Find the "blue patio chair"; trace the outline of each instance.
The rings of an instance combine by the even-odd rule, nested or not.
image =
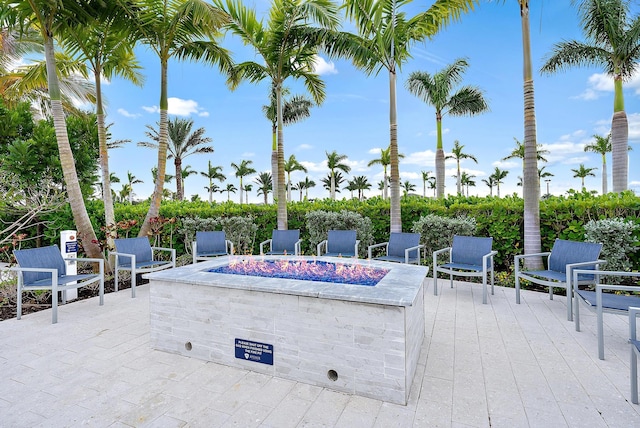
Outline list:
[[[491,277],[491,294],[494,295],[494,262],[493,258],[498,252],[492,250],[492,237],[478,237],[455,235],[453,236],[452,246],[439,250],[433,252],[433,258],[434,295],[437,295],[437,276],[438,272],[449,274],[451,287],[453,288],[453,276],[476,277],[482,277],[483,293],[483,304],[487,304],[487,277],[489,273]],[[445,253],[449,253],[449,262],[444,264],[438,265],[438,256]]]
[[[260,243],[260,255],[300,255],[301,251],[300,248],[301,242],[299,229],[293,230],[272,230],[272,238]],[[269,243],[269,251],[264,252],[264,247]]]
[[[229,240],[226,239],[226,233],[223,231],[197,231],[195,239],[192,243],[193,264],[197,263],[197,261],[206,260],[221,256],[233,254],[234,250],[233,243]]]
[[[138,237],[136,238],[128,238],[114,239],[115,252],[110,252],[111,255],[115,255],[115,290],[118,291],[118,274],[120,270],[131,271],[131,283],[132,297],[135,297],[136,275],[140,273],[147,273],[175,267],[176,253],[175,249],[151,246],[148,238],[144,237]],[[171,260],[159,260],[154,257],[154,251],[165,252],[170,254]]]
[[[58,247],[54,245],[46,247],[18,250],[14,250],[13,253],[19,266],[10,269],[18,273],[17,284],[17,320],[21,319],[22,305],[22,293],[33,290],[50,290],[52,297],[52,323],[57,323],[58,292],[62,292],[62,304],[66,303],[66,291],[97,283],[99,287],[99,305],[104,305],[104,260],[99,258],[63,258]],[[66,267],[65,260],[96,262],[99,266],[99,272],[95,274],[66,275]]]
[[[629,307],[629,325],[630,337],[629,341],[631,349],[630,368],[630,386],[631,402],[634,404],[638,404],[638,357],[640,354],[640,342],[637,336],[637,318],[640,313],[640,307]]]
[[[351,257],[358,258],[358,249],[360,241],[356,239],[356,230],[329,230],[327,235],[328,239],[321,241],[317,246],[317,256],[342,257]]]
[[[576,331],[580,331],[580,300],[592,311],[596,311],[598,342],[598,358],[604,360],[604,334],[603,313],[624,314],[628,314],[630,307],[640,306],[640,296],[627,294],[619,294],[603,292],[604,290],[619,291],[623,291],[629,293],[636,292],[640,292],[640,286],[632,286],[613,284],[601,284],[599,280],[602,276],[631,277],[640,277],[640,272],[609,271],[573,269],[573,286],[575,299],[577,300],[574,307],[574,319]],[[578,289],[578,279],[580,275],[596,275],[597,280],[596,282],[595,291]]]
[[[546,252],[514,256],[515,274],[516,304],[520,304],[520,278],[541,285],[549,287],[550,300],[553,300],[553,287],[565,288],[567,296],[567,319],[571,322],[573,318],[572,311],[572,269],[579,268],[594,270],[598,268],[600,264],[606,263],[606,261],[598,259],[602,247],[600,243],[581,242],[575,241],[556,239],[551,252]],[[547,270],[523,271],[521,267],[521,261],[531,257],[547,257]],[[583,274],[578,277],[579,284],[595,284],[595,275],[589,274]]]
[[[424,247],[420,243],[420,233],[391,232],[388,242],[371,245],[368,248],[368,258],[376,260],[413,264],[420,264],[420,249]],[[385,247],[385,255],[377,257],[372,257],[372,250],[379,247]]]

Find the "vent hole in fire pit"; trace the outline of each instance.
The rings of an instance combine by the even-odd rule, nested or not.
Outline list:
[[[327,372],[327,376],[330,380],[335,381],[338,379],[338,373],[334,370],[330,370]]]
[[[186,342],[185,344],[185,348],[187,351],[191,351],[192,350],[192,346],[191,342]]]

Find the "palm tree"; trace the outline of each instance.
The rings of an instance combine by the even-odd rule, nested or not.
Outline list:
[[[358,191],[358,198],[361,202],[363,200],[364,190],[368,190],[373,186],[369,182],[367,176],[361,175],[363,176],[357,176],[353,178],[350,183],[352,183],[354,190]]]
[[[455,159],[457,164],[457,176],[455,177],[457,180],[457,194],[459,195],[463,194],[461,177],[460,160],[465,159],[472,159],[477,165],[477,159],[474,155],[467,154],[462,151],[465,146],[460,144],[458,140],[455,140],[451,155],[447,155],[444,159]]]
[[[89,26],[78,26],[71,31],[67,32],[62,44],[70,53],[86,63],[93,74],[96,93],[96,117],[98,132],[100,169],[102,174],[103,199],[106,225],[115,225],[115,216],[113,202],[111,198],[111,186],[108,156],[108,138],[102,90],[102,78],[111,79],[116,76],[123,77],[135,85],[142,86],[144,79],[140,72],[141,68],[133,53],[133,45],[128,34],[128,26],[124,25],[126,17],[122,8],[114,2],[106,3],[106,13]],[[110,244],[116,233],[114,228],[107,238]]]
[[[214,149],[211,145],[206,145],[213,140],[209,137],[204,137],[205,128],[201,127],[191,133],[194,121],[177,117],[173,120],[169,120],[167,125],[168,139],[167,145],[168,155],[167,159],[174,159],[176,183],[176,196],[177,200],[182,201],[184,197],[184,193],[182,179],[182,161],[187,157],[194,154],[213,153]],[[144,132],[153,142],[139,142],[138,146],[159,150],[161,137],[159,130],[147,124],[148,131]]]
[[[493,175],[490,175],[486,178],[488,179],[482,179],[482,183],[483,181],[490,189],[490,196],[493,196],[493,189],[496,185],[495,179]]]
[[[273,0],[269,13],[269,20],[266,27],[256,17],[255,11],[245,7],[240,0],[226,0],[225,7],[232,20],[227,27],[235,34],[239,36],[245,44],[253,47],[262,60],[243,62],[234,67],[228,81],[232,89],[237,88],[241,81],[246,80],[255,83],[269,78],[276,93],[277,142],[278,175],[274,177],[277,203],[277,228],[285,231],[288,227],[284,167],[285,162],[283,129],[284,125],[282,90],[285,81],[289,78],[302,79],[315,104],[320,105],[325,99],[324,83],[314,71],[315,55],[326,31],[336,29],[340,22],[337,6],[329,1],[321,0]],[[220,5],[223,0],[217,0]]]
[[[496,166],[494,172],[491,176],[493,180],[493,185],[496,187],[497,191],[497,196],[499,199],[500,195],[500,184],[504,183],[503,182],[503,179],[508,175],[509,171],[503,170],[501,170],[497,167]]]
[[[345,190],[346,190],[350,191],[350,195],[351,199],[354,199],[354,193],[357,189],[356,188],[355,182],[354,184],[353,180],[348,180],[347,182],[347,186],[345,186]]]
[[[132,199],[134,194],[133,189],[133,185],[136,184],[143,183],[143,181],[137,178],[134,174],[129,171],[127,171],[127,179],[128,183],[127,184],[129,188],[128,196],[129,198],[129,203],[132,204]]]
[[[298,188],[302,191],[303,188],[305,191],[305,199],[309,198],[308,197],[308,189],[315,187],[316,185],[315,181],[311,180],[310,180],[308,176],[306,176],[304,181],[299,182],[298,184]],[[302,193],[301,196],[300,194],[302,202]]]
[[[124,184],[123,184],[122,188],[119,193],[118,196],[119,201],[123,203],[127,201],[130,203],[132,190],[130,185],[126,183]]]
[[[414,191],[415,191],[416,187],[416,185],[411,183],[409,180],[405,180],[403,184],[403,190],[405,199],[409,197],[408,196],[409,192]]]
[[[252,184],[245,184],[244,187],[245,196],[245,200],[246,204],[249,204],[248,197],[249,199],[249,192],[252,190],[253,186]]]
[[[221,48],[218,43],[222,26],[228,22],[229,17],[224,12],[203,0],[141,0],[135,2],[135,8],[129,11],[134,39],[141,42],[156,54],[160,63],[160,84],[158,148],[157,166],[158,175],[148,211],[140,230],[139,236],[146,236],[150,234],[150,220],[158,216],[162,199],[168,147],[168,65],[171,60],[200,60],[210,64],[217,64],[222,72],[226,73],[231,67],[231,59],[227,51]]]
[[[611,152],[612,148],[611,141],[611,134],[608,134],[605,138],[599,135],[595,134],[593,136],[595,142],[585,145],[584,149],[585,153],[589,151],[600,154],[602,159],[602,194],[606,194],[608,192],[607,187],[607,173],[606,154]]]
[[[212,194],[216,191],[213,182],[213,180],[217,180],[222,183],[225,179],[226,181],[226,176],[222,172],[222,166],[212,166],[211,161],[208,161],[208,166],[207,171],[199,173],[205,177],[209,180],[209,185],[207,189],[209,193],[209,203],[213,202]]]
[[[331,193],[332,185],[336,194],[341,192],[340,188],[345,179],[340,171],[336,171],[333,177],[331,173],[328,173],[326,177],[319,180],[323,183],[323,187]]]
[[[540,71],[548,74],[575,66],[601,66],[614,81],[614,100],[611,130],[613,192],[621,192],[627,189],[628,181],[628,121],[624,106],[623,83],[635,75],[640,59],[640,15],[629,19],[630,5],[628,0],[580,0],[579,11],[586,42],[574,41],[564,41],[556,44],[553,49]]]
[[[212,182],[211,181],[209,186],[204,186],[204,189],[208,192],[209,196],[209,202],[210,204],[214,201],[213,200],[212,194],[221,190],[220,186]]]
[[[410,57],[410,47],[414,44],[434,35],[452,20],[458,20],[461,14],[473,8],[475,0],[437,0],[425,11],[407,20],[405,13],[398,11],[400,7],[409,3],[396,0],[371,1],[366,0],[345,0],[346,17],[354,20],[359,34],[359,49],[349,53],[355,65],[363,70],[368,75],[377,73],[384,68],[388,71],[389,79],[390,173],[391,186],[390,199],[390,232],[402,232],[400,197],[400,179],[397,135],[396,72]]]
[[[285,162],[284,166],[284,170],[287,174],[287,201],[290,202],[291,200],[291,177],[290,179],[291,172],[298,171],[302,171],[306,173],[308,172],[307,168],[297,161],[295,155],[290,155],[289,159]]]
[[[523,143],[514,137],[514,139],[516,146],[508,156],[502,158],[502,161],[518,158],[519,159],[524,160],[525,151],[525,147]],[[547,162],[547,159],[543,156],[550,153],[548,150],[543,149],[541,144],[537,144],[536,151],[536,157],[537,161]],[[524,163],[523,166],[524,169]]]
[[[103,258],[104,256],[98,244],[98,240],[87,212],[79,182],[72,150],[71,150],[61,98],[61,90],[56,68],[54,37],[61,36],[67,24],[76,24],[80,25],[84,22],[92,22],[92,13],[91,6],[82,2],[60,0],[53,2],[46,0],[34,0],[18,2],[11,0],[5,0],[0,3],[3,14],[3,25],[10,29],[17,29],[25,31],[29,28],[38,30],[43,40],[47,73],[48,89],[55,131],[66,191],[76,228],[83,241],[83,247],[88,257],[95,258]]]
[[[436,188],[437,190],[436,178],[435,176],[431,176],[429,177],[428,177],[427,181],[429,184],[429,189],[432,190],[433,190],[433,196],[436,197]]]
[[[347,155],[339,155],[334,149],[333,153],[325,152],[327,157],[327,165],[330,171],[330,198],[335,201],[336,185],[336,170],[340,170],[346,173],[350,173],[351,167],[345,163],[342,162],[347,159]]]
[[[466,172],[462,172],[461,179],[461,184],[463,188],[466,188],[466,196],[469,197],[469,187],[475,187],[476,184],[474,180],[471,179],[475,177],[475,175],[470,175]],[[464,196],[464,191],[463,194]]]
[[[253,180],[258,184],[257,193],[259,195],[263,194],[264,198],[264,204],[267,205],[268,203],[268,195],[273,189],[273,185],[272,174],[268,172],[262,172]]]
[[[391,148],[389,147],[386,149],[380,149],[380,157],[372,160],[368,162],[367,166],[370,167],[374,165],[379,164],[383,166],[383,174],[384,172],[383,181],[384,185],[383,190],[383,198],[386,199],[388,198],[387,185],[389,178],[387,173],[387,169],[391,162]],[[405,157],[403,154],[399,153],[397,155],[398,159],[401,159]]]
[[[310,108],[314,106],[313,101],[302,95],[295,95],[288,99],[283,98],[289,94],[288,88],[282,88],[281,92],[282,100],[282,117],[284,126],[298,122],[309,117],[311,113]],[[278,161],[277,160],[277,97],[276,88],[272,81],[270,96],[270,104],[263,106],[263,112],[272,125],[272,154],[271,158],[272,176],[277,176]],[[274,190],[274,199],[278,190]]]
[[[183,190],[183,200],[184,198],[184,184],[187,178],[192,175],[198,174],[198,172],[192,169],[190,165],[186,165],[181,171],[181,178]]]
[[[232,183],[227,183],[227,187],[220,191],[223,192],[227,192],[228,196],[228,203],[230,200],[230,193],[235,193],[237,189]]]
[[[473,86],[464,86],[452,94],[453,87],[462,82],[462,76],[468,67],[468,62],[464,59],[458,59],[452,64],[432,75],[426,72],[415,72],[411,73],[406,83],[407,89],[421,100],[435,108],[437,130],[436,161],[436,172],[437,194],[439,198],[444,197],[445,179],[445,158],[442,137],[442,117],[447,114],[454,116],[473,116],[488,111],[488,106],[481,89]]]
[[[581,185],[583,192],[585,189],[585,178],[589,176],[595,177],[595,173],[592,172],[597,169],[596,167],[588,168],[585,167],[584,164],[580,164],[578,168],[576,169],[572,169],[570,170],[574,173],[573,177],[576,178],[580,178],[581,180]]]
[[[430,173],[431,175],[432,171],[426,171],[422,170],[421,172],[423,184],[423,197],[426,197],[426,185],[430,178],[431,178]]]
[[[240,164],[231,163],[231,167],[236,171],[234,175],[240,179],[239,183],[240,195],[240,204],[244,203],[243,202],[243,177],[247,176],[256,172],[256,170],[249,166],[254,162],[250,160],[242,160]]]

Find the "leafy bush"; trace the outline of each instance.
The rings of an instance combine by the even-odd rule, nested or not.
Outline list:
[[[356,230],[356,237],[360,240],[359,249],[359,257],[365,257],[367,253],[367,247],[373,243],[373,229],[371,220],[355,212],[344,210],[337,212],[331,212],[319,210],[306,213],[306,223],[310,248],[315,249],[320,242],[326,239],[329,230]]]
[[[451,246],[454,234],[472,236],[475,232],[477,227],[475,218],[462,216],[450,218],[431,214],[428,215],[421,217],[413,224],[412,231],[421,234],[421,242],[424,246],[424,256],[427,263],[431,258],[434,251]]]
[[[626,271],[631,270],[632,264],[628,254],[637,252],[639,243],[638,239],[634,234],[640,227],[631,221],[626,221],[620,218],[612,218],[610,219],[592,220],[584,225],[585,235],[585,240],[589,242],[598,242],[603,244],[600,258],[607,260],[605,270]]]

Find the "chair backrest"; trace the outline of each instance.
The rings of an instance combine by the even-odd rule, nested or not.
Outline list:
[[[489,254],[492,250],[492,237],[476,237],[470,236],[454,235],[451,250],[451,259],[452,263],[457,263],[478,266],[482,266],[482,259],[484,255]]]
[[[295,245],[299,238],[300,232],[297,228],[296,230],[273,230],[272,235],[271,251],[276,252],[283,252],[285,251],[289,254],[295,254]]]
[[[353,254],[354,252],[356,241],[356,230],[329,230],[328,233],[327,248],[327,252],[332,253],[336,253]]]
[[[66,275],[66,266],[62,256],[58,247],[54,245],[51,246],[20,250],[14,250],[13,253],[18,263],[21,268],[41,268],[58,269],[58,276]],[[23,272],[23,279],[25,284],[31,284],[42,279],[51,279],[51,274],[43,272]]]
[[[392,256],[405,257],[405,250],[408,248],[418,246],[420,242],[420,233],[391,232],[389,240],[387,255]]]
[[[134,254],[136,257],[136,263],[151,261],[153,256],[151,246],[148,238],[144,237],[139,237],[135,238],[126,238],[114,239],[114,244],[117,252],[129,254]],[[118,264],[127,265],[131,264],[131,259],[127,257],[119,257]]]
[[[584,242],[556,239],[548,260],[548,269],[553,271],[566,273],[566,264],[594,261],[598,259],[603,245],[599,243]],[[594,266],[587,266],[585,267],[580,267],[580,269],[594,269]]]
[[[227,253],[226,238],[226,233],[223,231],[196,231],[197,252],[200,254],[223,253]]]

